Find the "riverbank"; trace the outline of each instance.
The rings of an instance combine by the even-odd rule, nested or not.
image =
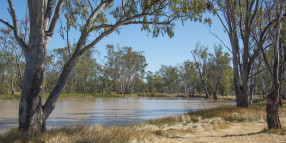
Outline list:
[[[63,97],[79,98],[97,97],[121,97],[128,96],[133,97],[138,95],[132,94],[128,95],[114,94],[80,94],[76,93],[74,94],[68,93],[70,94],[61,94],[61,96],[59,97],[63,98],[61,97],[65,98]],[[0,98],[3,99],[18,99],[20,98],[20,94],[7,94],[5,95],[0,95]],[[49,94],[43,94],[42,97],[48,97]]]
[[[0,142],[98,142],[102,143],[107,142],[182,142],[281,142],[286,141],[286,108],[284,107],[279,109],[280,118],[283,129],[277,130],[266,130],[267,127],[265,119],[265,101],[260,100],[246,109],[238,109],[234,106],[229,105],[217,107],[215,108],[202,110],[178,116],[163,118],[149,121],[134,125],[122,126],[103,126],[99,125],[91,126],[83,126],[85,125],[70,127],[62,127],[50,129],[44,134],[31,135],[29,134],[19,133],[16,128],[13,128],[0,135]]]
[[[183,94],[176,94],[158,93],[143,93],[125,94],[114,94],[116,93],[110,94],[90,94],[72,93],[63,93],[65,94],[61,94],[60,98],[64,97],[79,98],[97,97],[183,97],[200,98],[206,98],[204,97],[206,96],[197,94],[193,96],[191,96]],[[20,97],[20,93],[15,93],[17,94],[8,94],[0,95],[0,99],[19,99]],[[228,99],[232,100],[235,99],[235,96],[219,96],[219,99]],[[42,97],[48,97],[49,94],[43,94]],[[212,97],[208,97],[211,99],[212,99]]]

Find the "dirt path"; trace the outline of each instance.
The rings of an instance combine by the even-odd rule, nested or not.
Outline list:
[[[174,134],[170,136],[167,135],[159,137],[157,136],[150,142],[167,143],[222,143],[286,143],[286,135],[282,135],[274,133],[273,134],[269,133],[265,133],[264,129],[266,128],[266,124],[265,121],[256,122],[234,123],[227,123],[227,127],[223,129],[211,129],[207,127],[203,129],[199,128],[192,133],[187,133],[185,134],[181,132],[176,133],[172,133]],[[281,122],[284,128],[286,127],[286,118],[280,118]],[[166,132],[170,132],[172,130],[168,129],[167,128]]]

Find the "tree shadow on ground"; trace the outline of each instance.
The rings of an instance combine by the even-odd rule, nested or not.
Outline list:
[[[263,133],[267,132],[266,131],[265,129],[261,130],[263,131],[253,132],[242,134],[229,135],[221,136],[225,138],[228,137],[233,137],[246,136],[257,135]]]

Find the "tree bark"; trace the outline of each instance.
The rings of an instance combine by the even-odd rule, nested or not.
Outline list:
[[[30,0],[28,2],[30,25],[29,45],[26,45],[22,38],[19,36],[17,20],[15,13],[14,7],[11,0],[8,0],[11,15],[13,22],[14,28],[13,26],[14,35],[16,38],[18,43],[21,47],[24,52],[26,63],[23,82],[20,99],[19,108],[19,130],[23,131],[32,132],[42,132],[46,130],[46,120],[50,114],[45,113],[45,108],[42,104],[41,98],[43,82],[44,78],[46,49],[47,45],[53,34],[55,26],[58,20],[60,11],[62,6],[64,2],[63,0],[59,0],[51,23],[49,29],[48,28],[49,21],[52,14],[49,12],[52,12],[54,7],[55,7],[56,1],[52,1],[47,3],[49,1]],[[44,7],[48,4],[48,8]]]
[[[214,92],[213,95],[213,99],[216,100],[217,100],[217,91],[219,83],[219,80],[218,80],[215,86]]]
[[[246,108],[248,107],[248,93],[247,95],[248,89],[248,75],[243,77],[246,77],[242,79],[242,85],[240,85],[239,77],[239,46],[237,33],[235,30],[230,36],[232,48],[233,62],[233,68],[234,84],[234,88],[236,97],[237,107]]]
[[[286,87],[285,78],[283,84],[284,82],[284,94],[282,94],[282,99],[284,99],[285,101],[286,97]]]
[[[250,76],[251,76],[250,81],[250,87],[249,100],[249,104],[252,104],[253,100],[254,88],[255,88],[254,79],[252,78],[256,78],[252,76],[254,71],[254,65],[253,68],[252,68]]]
[[[45,47],[44,47],[42,42],[38,43],[33,41],[43,41],[43,39],[34,37],[32,38],[35,39],[30,41],[31,48],[32,50],[28,53],[26,53],[26,64],[23,84],[21,92],[19,108],[19,130],[28,131],[44,131],[46,128],[46,118],[44,118],[44,117],[41,98],[43,81],[44,77],[44,63],[46,51]]]
[[[266,109],[267,115],[267,121],[268,129],[272,129],[273,128],[278,129],[276,128],[281,128],[281,124],[280,123],[278,111],[279,99],[278,100],[279,96],[279,84],[277,84],[272,88],[273,92],[268,95],[267,96],[267,105]]]

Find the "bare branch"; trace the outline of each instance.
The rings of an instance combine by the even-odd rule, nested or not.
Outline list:
[[[129,18],[124,19],[126,20],[120,21],[119,21],[108,30],[104,32],[99,36],[92,42],[85,47],[81,50],[78,52],[82,54],[85,51],[91,48],[95,45],[104,37],[108,35],[118,28],[120,26],[126,24],[126,25],[128,24],[132,24],[132,22],[131,21],[138,18],[148,15],[151,15],[155,13],[156,12],[151,12],[153,13],[142,13]],[[135,21],[134,23],[136,23]]]
[[[150,22],[146,21],[148,22],[144,21],[132,21],[125,23],[122,25],[136,24],[150,24],[163,25],[170,25],[171,23],[171,21],[161,22]]]
[[[23,51],[27,51],[28,49],[28,48],[24,41],[19,35],[18,27],[17,18],[15,12],[14,6],[13,5],[12,0],[7,0],[9,5],[9,12],[11,16],[13,23],[14,26],[13,27],[14,36],[16,40],[19,45],[23,50]]]
[[[143,16],[152,15],[154,14],[163,8],[164,8],[163,3],[167,0],[164,0],[159,4],[158,9],[157,9],[150,13],[145,13],[145,11],[144,11],[140,14],[138,14],[128,18],[124,18],[131,12],[129,11],[119,19],[116,23],[117,24],[111,25],[104,25],[101,27],[107,27],[111,28],[107,30],[102,33],[92,42],[83,48],[81,49],[76,49],[75,52],[77,54],[81,54],[87,50],[91,48],[95,45],[103,38],[111,33],[115,30],[120,26],[122,25],[135,24],[140,24],[135,21],[132,20],[134,20],[143,17]],[[91,20],[100,12],[97,9],[102,9],[106,3],[103,2],[111,2],[109,1],[104,1],[99,5],[93,13],[88,20],[85,26],[86,29],[90,24],[91,26]],[[93,29],[89,29],[89,32],[82,31],[86,34],[90,33],[92,30]],[[102,4],[102,8],[101,6]],[[97,10],[98,12],[96,12]]]
[[[15,28],[7,22],[3,21],[5,20],[0,19],[0,22],[4,24],[9,28],[13,30]]]
[[[90,1],[91,0],[88,0],[88,3],[92,11],[94,10],[92,5]]]
[[[145,22],[147,21],[132,21],[122,24],[123,25],[138,24],[149,24],[164,25],[170,25],[171,23],[171,21],[161,22],[156,22],[156,23],[149,21]],[[107,24],[103,24],[92,28],[91,31],[98,29],[106,28],[110,28],[114,26],[115,25]]]
[[[226,31],[227,31],[228,35],[230,35],[229,31],[224,23],[219,15],[217,14],[218,17],[223,26]]]
[[[56,7],[55,12],[53,17],[49,28],[46,34],[48,37],[52,37],[54,31],[59,18],[60,12],[62,7],[64,3],[64,0],[59,0],[59,1]]]
[[[124,6],[124,0],[122,0],[122,8],[125,15],[126,12]]]
[[[242,21],[243,17],[242,19],[242,13],[240,10],[239,15],[239,27],[241,38],[244,39],[244,35],[243,30]],[[239,5],[239,10],[241,8],[241,4],[240,0],[238,1]],[[247,14],[248,14],[248,13],[247,12]]]
[[[220,37],[214,33],[210,31],[209,31],[211,34],[217,38],[219,39],[217,40],[221,40],[220,41],[224,46],[226,48],[230,51],[228,52],[232,52],[232,50],[227,46],[226,45]]]
[[[257,9],[258,11],[259,0],[256,0],[256,3],[253,15],[252,16],[250,22],[250,26],[249,24],[250,28],[253,22],[255,17],[256,17]],[[253,2],[254,4],[254,1]]]
[[[47,5],[47,7],[45,11],[47,11],[45,13],[44,24],[45,30],[48,30],[48,27],[50,20],[51,17],[55,6],[57,0],[48,0]]]
[[[268,69],[273,67],[272,65],[271,67],[267,67],[263,69],[258,71],[250,76],[247,77],[250,78],[258,75],[262,72],[266,70],[270,70]]]

